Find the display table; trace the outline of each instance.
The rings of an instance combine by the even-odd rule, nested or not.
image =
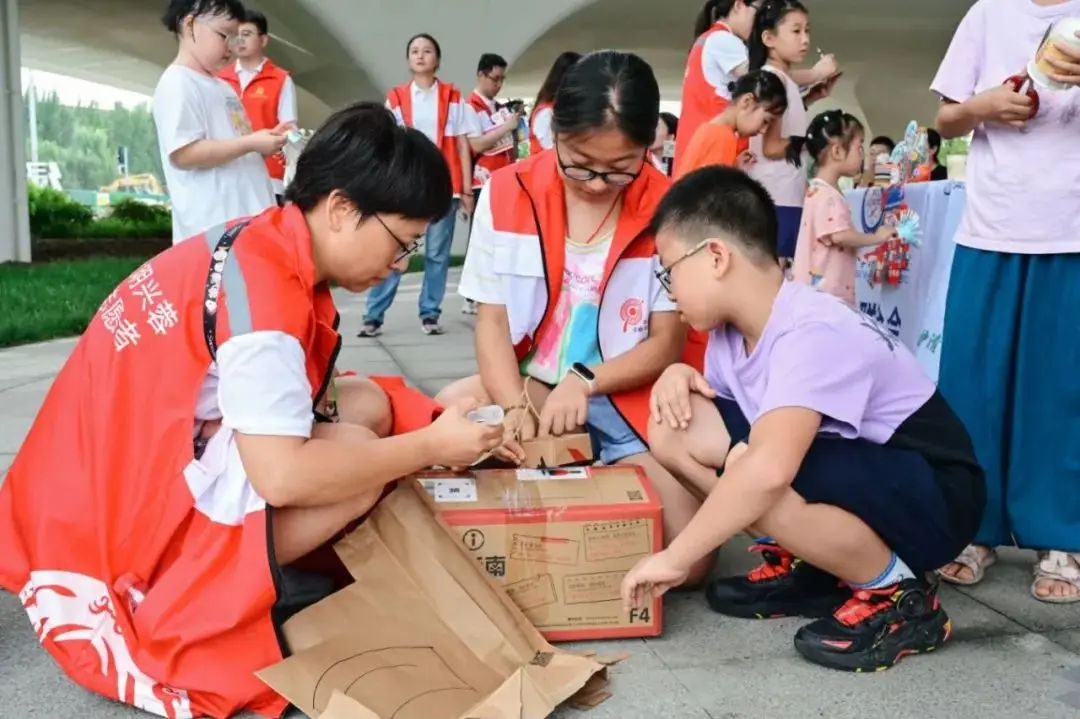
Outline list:
[[[919,216],[922,237],[920,245],[911,249],[908,266],[898,285],[871,283],[867,278],[867,264],[860,259],[856,284],[856,300],[861,311],[877,320],[912,350],[930,377],[937,382],[944,315],[949,278],[954,251],[954,237],[963,213],[965,199],[964,184],[952,181],[940,181],[907,185],[904,203]],[[846,193],[855,227],[864,232],[872,231],[873,207],[865,207],[867,190],[860,189]],[[860,256],[871,254],[875,248],[866,248]]]

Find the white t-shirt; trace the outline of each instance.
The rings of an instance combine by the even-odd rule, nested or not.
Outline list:
[[[784,159],[772,160],[765,157],[763,151],[763,137],[759,135],[750,139],[750,149],[758,158],[748,171],[749,175],[760,182],[768,191],[777,206],[799,208],[803,206],[807,185],[807,169],[809,162],[805,153],[800,167],[796,167]],[[788,106],[781,120],[781,135],[785,138],[805,135],[808,125],[808,115],[798,86],[787,74],[766,64],[763,69],[773,72],[783,81],[786,90]]]
[[[251,153],[218,167],[186,170],[177,167],[169,160],[172,153],[198,140],[219,140],[235,138],[251,132],[251,126],[238,96],[226,82],[179,65],[170,65],[163,73],[154,92],[152,106],[166,182],[173,209],[173,242],[176,243],[234,219],[255,215],[276,204],[270,179],[263,159],[256,153]]]
[[[543,150],[550,149],[554,146],[554,135],[552,127],[553,111],[552,107],[545,107],[535,112],[532,123],[532,131]]]
[[[701,55],[702,72],[705,79],[715,90],[717,96],[730,100],[732,95],[728,85],[736,79],[733,72],[737,67],[748,63],[748,50],[746,44],[737,36],[730,32],[714,32],[706,38]]]

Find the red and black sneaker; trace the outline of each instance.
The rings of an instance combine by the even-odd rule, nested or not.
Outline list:
[[[744,576],[715,580],[706,588],[706,599],[713,610],[724,615],[742,618],[763,619],[791,616],[818,617],[828,616],[851,596],[850,591],[834,576],[804,562],[776,544],[759,542],[750,547],[750,551],[760,551],[763,555],[764,562]]]
[[[943,645],[951,634],[951,622],[940,605],[936,585],[932,585],[923,578],[904,580],[890,587],[872,590],[855,590],[852,597],[830,617],[818,620],[799,629],[794,638],[795,649],[805,658],[812,662],[826,667],[853,672],[876,672],[890,668],[907,655],[929,652]]]

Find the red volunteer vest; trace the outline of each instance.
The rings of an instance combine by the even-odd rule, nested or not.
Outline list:
[[[530,155],[536,155],[542,152],[544,149],[534,131],[534,121],[538,112],[544,109],[551,109],[554,103],[548,102],[543,102],[536,105],[530,115],[528,124],[530,136]]]
[[[545,152],[514,164],[514,168],[494,175],[484,192],[491,192],[493,230],[505,236],[519,236],[519,242],[539,241],[542,256],[546,301],[540,322],[515,344],[515,353],[519,363],[532,351],[551,323],[562,287],[565,262],[566,217],[562,182],[559,177],[554,153]],[[620,344],[625,350],[635,343],[624,341],[630,332],[647,336],[647,318],[643,313],[650,298],[642,295],[655,285],[653,258],[656,252],[654,239],[644,233],[657,205],[670,184],[669,179],[646,162],[639,178],[627,188],[602,278],[598,325],[601,359],[610,359],[620,353],[611,348]],[[610,395],[614,405],[643,441],[647,441],[651,384],[634,390]],[[516,310],[510,302],[508,312]],[[622,275],[615,283],[613,276]],[[628,277],[628,270],[637,276]]]
[[[473,181],[473,189],[479,189],[483,187],[495,171],[513,163],[516,157],[514,148],[495,155],[487,155],[483,153],[474,156]],[[477,114],[490,116],[492,111],[486,100],[478,93],[474,91],[468,99],[468,103]]]
[[[0,490],[0,586],[18,594],[41,642],[70,678],[89,690],[165,717],[228,716],[248,710],[276,718],[288,703],[253,675],[286,655],[274,616],[284,609],[284,577],[268,541],[271,515],[264,507],[216,507],[213,492],[195,492],[209,470],[193,459],[194,403],[211,362],[207,326],[215,332],[218,347],[236,334],[269,330],[291,333],[303,347],[314,404],[325,390],[341,343],[334,303],[326,283],[315,285],[310,236],[300,210],[292,206],[267,210],[241,231],[225,260],[220,242],[224,226],[178,244],[141,266],[106,299],[56,379]],[[217,282],[210,275],[211,262],[224,263]],[[391,403],[399,410],[401,396],[391,386]]]
[[[458,151],[457,138],[445,135],[451,106],[462,102],[460,92],[454,85],[438,81],[437,134],[436,143],[439,147],[449,167],[455,196],[463,193],[461,159]],[[391,110],[399,112],[405,125],[413,128],[412,103],[412,83],[408,82],[394,88],[387,94],[387,102]]]
[[[706,40],[713,34],[719,32],[731,33],[730,28],[722,22],[717,22],[708,30],[697,38],[689,54],[685,73],[674,160],[674,172],[678,174],[680,160],[684,155],[697,129],[723,111],[729,104],[728,100],[717,95],[715,89],[706,78],[702,66],[702,57]],[[749,144],[745,138],[741,138],[738,145],[739,152],[748,148]]]
[[[289,74],[275,65],[267,59],[260,70],[245,88],[241,90],[241,84],[234,64],[229,65],[219,73],[219,77],[231,85],[240,97],[254,131],[265,129],[272,129],[279,124],[279,110],[281,93]],[[264,158],[270,177],[281,181],[284,177],[285,167],[284,159],[279,153]]]

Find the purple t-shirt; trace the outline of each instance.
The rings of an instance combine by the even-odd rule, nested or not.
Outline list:
[[[743,336],[730,325],[713,331],[709,337],[704,376],[719,395],[735,401],[751,424],[770,410],[786,407],[804,407],[824,415],[820,431],[885,445],[900,425],[928,402],[937,389],[908,350],[883,327],[831,295],[794,282],[785,282],[776,298],[769,319],[754,351],[747,357]]]
[[[987,251],[1031,254],[1080,252],[1080,126],[1080,88],[1062,90],[1039,89],[1041,105],[1038,115],[1023,130],[992,123],[975,128],[967,162],[965,214],[956,236],[957,244]],[[1073,0],[1042,7],[1029,0],[978,0],[961,21],[930,88],[940,96],[958,102],[1003,83],[1008,77],[1021,73],[1032,58],[1049,25],[1062,17],[1080,17],[1080,0]]]

